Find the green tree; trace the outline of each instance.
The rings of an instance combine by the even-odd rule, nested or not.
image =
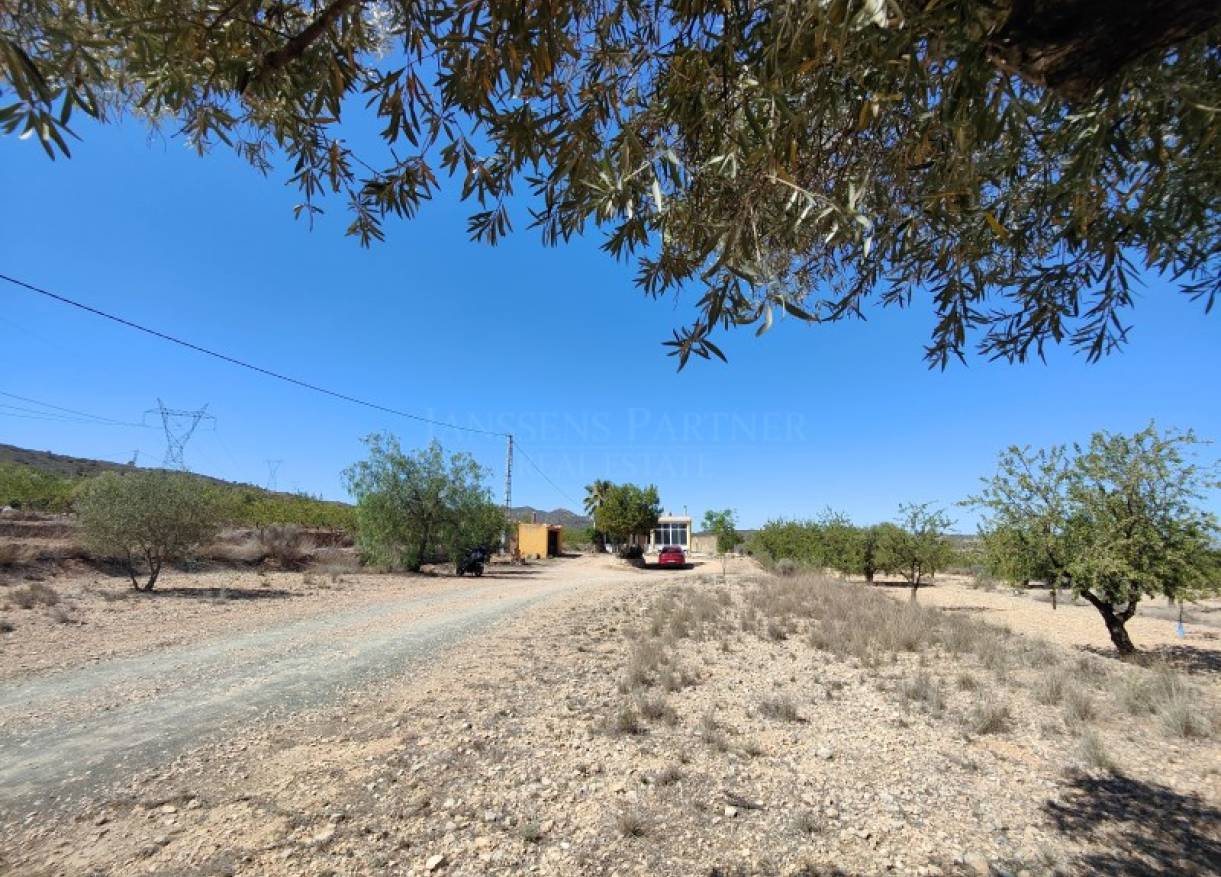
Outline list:
[[[884,522],[863,528],[859,531],[860,545],[859,553],[860,567],[855,571],[864,576],[867,583],[872,584],[878,572],[890,572],[899,568],[900,562],[893,549],[901,542],[903,534],[894,523]]]
[[[722,510],[706,510],[703,520],[703,526],[705,530],[714,534],[716,538],[716,550],[722,561],[722,576],[726,575],[726,558],[729,552],[733,551],[740,541],[739,535],[736,529],[736,514],[731,508]]]
[[[633,537],[646,535],[656,526],[661,510],[657,489],[653,485],[643,488],[633,484],[612,485],[595,512],[595,526],[614,544],[623,546]]]
[[[740,538],[736,528],[736,514],[731,508],[722,510],[707,510],[703,519],[703,529],[716,535],[716,545],[718,554],[724,555],[732,551],[740,543]]]
[[[374,563],[418,571],[423,563],[437,555],[453,556],[465,548],[492,543],[503,530],[504,519],[485,483],[488,472],[466,453],[447,455],[436,440],[424,449],[405,454],[393,435],[373,434],[364,439],[369,451],[368,458],[343,471],[345,484],[356,500],[358,543],[363,554]]]
[[[598,479],[585,487],[586,493],[583,505],[586,515],[596,520],[596,513],[614,486],[609,480]],[[605,534],[595,526],[592,537],[596,552],[606,552]]]
[[[824,562],[828,566],[844,575],[859,574],[864,571],[864,557],[865,543],[863,530],[855,526],[846,515],[827,508],[819,520],[819,532]]]
[[[1069,530],[1069,492],[1074,477],[1071,462],[1064,447],[1035,450],[1014,446],[1000,454],[996,476],[985,480],[981,493],[966,500],[967,505],[987,510],[989,516],[982,532],[987,560],[993,572],[1008,582],[1042,581],[1050,588],[1055,608],[1059,589],[1068,584],[1071,534]]]
[[[943,511],[931,509],[931,503],[901,505],[899,509],[899,521],[896,528],[888,531],[883,547],[896,571],[900,572],[909,582],[912,602],[917,599],[917,593],[926,576],[931,577],[950,562],[953,556],[952,546],[945,537],[945,532],[952,523]]]
[[[1020,558],[1034,572],[1065,584],[1097,609],[1119,654],[1127,656],[1136,651],[1125,628],[1143,597],[1159,595],[1175,600],[1216,592],[1220,586],[1211,546],[1218,533],[1216,518],[1198,505],[1205,495],[1217,489],[1216,467],[1202,467],[1188,457],[1199,443],[1192,432],[1160,432],[1152,425],[1132,435],[1095,432],[1087,446],[1059,447],[1033,453],[1013,448],[1002,454],[997,474],[986,481],[985,492],[970,501],[989,511],[988,526],[994,531],[1007,527],[1032,540],[1022,544]],[[1026,465],[1041,460],[1048,465]]]
[[[722,355],[711,335],[734,326],[770,327],[778,314],[821,323],[862,315],[870,306],[907,306],[917,294],[936,312],[927,358],[943,365],[975,345],[984,355],[1018,361],[1064,339],[1095,359],[1123,342],[1138,266],[1147,266],[1208,306],[1219,292],[1216,206],[1221,175],[1216,120],[1218,6],[1214,0],[996,0],[830,0],[808,3],[551,0],[544,4],[322,0],[294,3],[122,0],[74,5],[28,0],[0,5],[0,130],[31,136],[52,156],[66,153],[77,113],[108,121],[135,117],[176,132],[201,153],[222,142],[263,173],[282,162],[302,197],[295,213],[312,218],[329,192],[351,205],[350,233],[366,243],[383,238],[386,216],[415,216],[449,173],[472,202],[470,237],[495,242],[512,226],[509,204],[527,188],[532,198],[520,208],[550,245],[600,226],[611,255],[638,259],[637,285],[654,298],[695,286],[698,318],[669,341],[678,357]],[[381,143],[362,135],[370,115],[380,127]]]
[[[1159,432],[1151,426],[1133,436],[1096,432],[1086,448],[1077,448],[1076,475],[1070,489],[1071,515],[1069,526],[1076,544],[1069,567],[1074,590],[1101,613],[1115,648],[1125,656],[1136,651],[1125,628],[1143,596],[1164,596],[1171,600],[1220,588],[1210,550],[1218,531],[1216,518],[1197,506],[1208,490],[1218,489],[1215,474],[1188,461],[1183,453],[1198,443],[1193,433]]]
[[[52,512],[65,512],[72,506],[73,492],[77,484],[77,479],[41,471],[31,466],[8,462],[0,463],[0,507],[6,506]]]
[[[182,559],[194,548],[213,538],[218,530],[218,508],[213,491],[200,479],[190,475],[154,470],[144,470],[123,474],[106,472],[87,481],[76,501],[77,516],[85,546],[98,555],[117,558],[124,562],[134,589],[152,591],[165,563]],[[141,560],[147,569],[147,582],[141,588],[137,576]]]

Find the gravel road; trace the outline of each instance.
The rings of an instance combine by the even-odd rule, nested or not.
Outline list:
[[[348,611],[319,613],[300,620],[26,679],[0,687],[0,818],[93,796],[110,781],[171,760],[177,753],[225,734],[237,733],[245,723],[332,703],[376,682],[424,663],[500,620],[580,588],[593,590],[631,577],[631,573],[586,569],[583,561],[565,561],[533,577],[506,575],[465,581],[436,593],[398,597]]]

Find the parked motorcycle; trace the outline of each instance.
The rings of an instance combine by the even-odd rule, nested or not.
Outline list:
[[[488,551],[480,546],[466,551],[456,564],[456,571],[458,576],[463,576],[468,572],[478,577],[483,574],[485,564],[488,560]]]

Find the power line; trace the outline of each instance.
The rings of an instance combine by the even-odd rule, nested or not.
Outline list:
[[[519,443],[515,443],[515,449],[554,490],[570,502],[575,504],[578,502],[552,481],[540,467],[532,460]]]
[[[507,438],[507,433],[488,430],[446,422],[407,412],[365,400],[274,371],[193,343],[106,312],[4,274],[0,273],[0,279],[17,286],[119,324],[234,365],[310,390],[372,409],[417,421],[446,428]]]
[[[556,485],[513,438],[510,433],[466,426],[423,416],[386,406],[333,390],[290,376],[202,346],[101,310],[2,273],[0,279],[26,290],[152,336],[220,360],[290,384],[364,407],[440,427],[509,439],[511,448],[515,448],[539,475],[559,494],[572,503],[578,502]]]
[[[138,428],[151,428],[146,424],[141,424],[121,421],[111,418],[92,414],[48,403],[35,399],[3,391],[0,391],[0,395],[9,398],[40,406],[44,408],[73,415],[108,424]],[[50,412],[42,412],[11,405],[3,405],[2,407],[42,414]]]

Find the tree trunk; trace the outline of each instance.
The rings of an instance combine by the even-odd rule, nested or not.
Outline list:
[[[1051,584],[1051,602],[1053,610],[1058,609],[1058,584],[1054,580]]]
[[[149,558],[150,575],[145,587],[144,591],[152,591],[154,588],[162,567],[162,562],[159,558],[155,560],[149,554]]]
[[[1082,591],[1082,596],[1098,610],[1104,621],[1113,644],[1121,656],[1125,658],[1134,655],[1137,651],[1126,630],[1126,622],[1134,615],[1137,604],[1136,600],[1131,602],[1126,609],[1117,611],[1111,602],[1101,600],[1088,591]]]
[[[865,579],[866,583],[871,585],[874,583],[875,575],[875,570],[871,567],[866,567],[864,570]]]
[[[126,568],[134,590],[141,590],[137,576],[134,560],[129,550],[127,556]]]
[[[1087,101],[1096,90],[1121,75],[1130,64],[1201,35],[1221,23],[1221,5],[1212,0],[1011,0],[1009,14],[1002,28],[989,39],[990,58],[999,67],[1072,101]]]

